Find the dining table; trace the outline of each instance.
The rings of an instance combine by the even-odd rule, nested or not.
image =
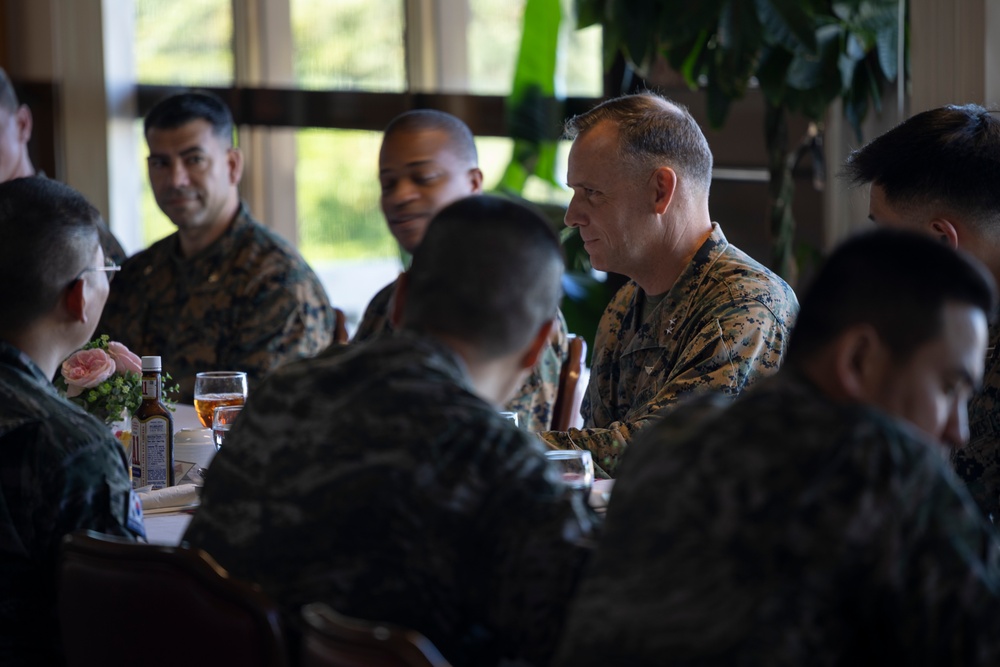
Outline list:
[[[178,404],[173,416],[175,433],[174,460],[178,484],[194,484],[199,488],[203,480],[201,474],[209,465],[216,452],[211,430],[202,427],[193,406]],[[172,546],[179,545],[197,507],[197,501],[176,507],[167,507],[148,510],[144,509],[144,519],[148,543]],[[596,511],[602,514],[610,498],[613,480],[595,480],[589,501]]]

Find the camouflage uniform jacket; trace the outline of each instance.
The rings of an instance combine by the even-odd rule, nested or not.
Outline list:
[[[56,570],[62,537],[76,530],[85,529],[129,537],[144,533],[140,517],[128,522],[128,509],[131,493],[124,452],[105,425],[59,395],[41,369],[26,355],[7,343],[0,342],[0,535],[0,665],[61,664],[56,615]]]
[[[952,460],[957,473],[966,483],[972,496],[985,516],[991,517],[994,522],[1000,519],[1000,347],[1000,323],[990,326],[990,339],[982,388],[969,404],[969,419],[970,439],[966,447],[952,451]]]
[[[554,404],[557,396],[561,369],[568,355],[567,326],[561,310],[558,315],[559,322],[555,336],[542,352],[538,362],[527,377],[523,385],[504,407],[505,411],[518,412],[520,426],[531,431],[545,431],[551,428]],[[390,304],[395,290],[395,281],[378,292],[368,305],[353,339],[354,342],[361,342],[391,328],[389,317]]]
[[[1000,543],[949,466],[943,451],[911,426],[866,406],[833,404],[791,370],[783,370],[732,402],[718,397],[699,397],[643,432],[630,447],[614,489],[603,536],[571,610],[554,666],[654,665],[713,665],[1000,665]]]
[[[619,291],[603,315],[598,328],[590,380],[581,410],[585,429],[545,433],[540,436],[554,448],[582,448],[591,450],[596,464],[614,477],[622,454],[634,432],[655,420],[654,413],[698,392],[710,390],[734,396],[756,380],[776,372],[799,304],[791,288],[779,277],[727,242],[719,226],[713,223],[713,231],[659,305],[642,321],[644,293],[633,280]]]
[[[496,664],[501,655],[547,663],[580,569],[588,553],[593,516],[576,495],[567,496],[556,473],[548,466],[539,441],[511,425],[470,389],[463,363],[450,349],[432,339],[404,331],[357,345],[335,346],[318,358],[277,371],[255,392],[213,464],[199,510],[184,538],[209,552],[235,576],[257,582],[291,614],[310,601],[322,601],[347,614],[400,623],[428,635],[454,666]]]
[[[115,280],[98,330],[123,343],[140,355],[161,355],[164,369],[180,384],[179,402],[192,402],[195,373],[214,370],[245,370],[252,384],[281,364],[315,355],[332,342],[334,318],[328,298],[316,275],[294,248],[250,217],[243,205],[229,230],[216,242],[191,259],[181,257],[176,233],[128,259]]]

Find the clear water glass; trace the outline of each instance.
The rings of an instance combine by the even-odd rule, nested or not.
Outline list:
[[[587,450],[551,450],[544,453],[549,461],[560,473],[564,482],[571,488],[579,492],[585,502],[588,502],[594,480],[594,470],[591,452]]]
[[[221,449],[228,434],[233,425],[236,421],[243,407],[242,405],[229,405],[217,407],[213,413],[212,426],[213,440],[217,450]]]

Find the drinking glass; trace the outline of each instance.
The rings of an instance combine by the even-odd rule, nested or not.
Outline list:
[[[205,428],[212,428],[214,411],[216,407],[231,405],[244,405],[247,395],[247,377],[245,372],[231,371],[200,372],[196,376],[194,391],[194,404],[199,420]]]
[[[515,427],[519,426],[519,420],[517,412],[507,411],[501,411],[499,414],[506,419],[512,422]]]
[[[214,443],[218,452],[220,450],[232,426],[237,419],[243,407],[242,405],[227,405],[218,407],[214,410],[212,426]]]
[[[594,471],[591,452],[587,450],[552,450],[544,452],[550,462],[560,473],[564,481],[570,488],[580,492],[585,503],[588,502],[594,479]]]

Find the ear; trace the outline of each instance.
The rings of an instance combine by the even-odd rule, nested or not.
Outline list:
[[[85,324],[87,323],[85,287],[84,280],[78,278],[64,291],[63,304],[72,319]]]
[[[659,167],[652,176],[655,192],[654,206],[657,214],[662,215],[665,213],[671,202],[675,192],[677,184],[677,176],[673,169],[666,167]]]
[[[870,395],[876,383],[880,381],[890,360],[888,351],[873,327],[865,323],[850,328],[838,336],[834,344],[834,364],[832,382],[834,390],[840,395],[854,401],[865,401]]]
[[[956,224],[949,220],[942,218],[934,218],[928,223],[932,234],[946,245],[954,249],[958,249],[959,245],[959,233]]]
[[[21,104],[17,110],[15,115],[16,119],[18,135],[18,141],[24,145],[29,142],[32,134],[33,124],[33,118],[30,109],[27,105]]]
[[[520,365],[522,369],[529,369],[534,367],[553,334],[554,329],[557,325],[557,318],[553,318],[545,322],[539,329],[528,348],[523,354],[521,358]]]
[[[227,159],[229,171],[229,177],[231,184],[239,184],[242,174],[244,163],[244,157],[241,150],[235,147],[227,148]]]
[[[469,170],[470,183],[472,188],[471,193],[474,194],[480,194],[483,190],[483,174],[480,168],[476,167]]]
[[[389,305],[389,319],[393,328],[397,329],[401,326],[408,288],[408,272],[402,272],[397,279],[394,292]]]

